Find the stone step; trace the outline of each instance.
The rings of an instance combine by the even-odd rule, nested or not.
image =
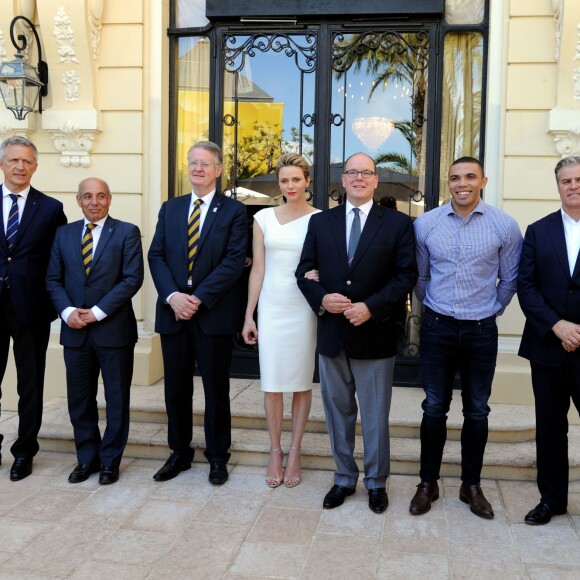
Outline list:
[[[492,405],[492,412],[489,419],[489,441],[497,442],[533,441],[535,436],[535,426],[534,409],[532,405],[502,405]],[[231,401],[232,423],[233,428],[268,430],[263,407],[263,393],[257,380],[232,379],[231,390]],[[424,397],[421,389],[394,386],[390,416],[391,436],[401,438],[419,438],[419,431],[422,415],[421,403]],[[131,421],[138,423],[156,423],[165,424],[167,420],[163,392],[163,381],[154,385],[145,387],[134,387],[131,396]],[[312,406],[306,431],[313,433],[327,433],[319,385],[314,385]],[[448,440],[459,440],[463,418],[461,410],[461,399],[459,391],[453,400],[448,420]],[[203,426],[204,400],[201,380],[197,376],[195,380],[193,403],[193,413],[194,425]],[[286,432],[291,430],[291,395],[284,394],[284,407],[285,411],[283,428]],[[104,398],[101,393],[99,400],[102,418],[104,418]],[[357,434],[361,434],[360,420],[357,427]]]
[[[533,426],[526,411],[496,404],[492,413],[505,419],[504,423],[490,421],[497,440],[490,439],[486,449],[483,477],[519,480],[535,480],[535,444],[533,440]],[[158,401],[163,387],[153,389],[149,387],[135,387],[133,391],[132,418],[125,456],[139,458],[154,458],[163,461],[168,457],[166,421],[161,420],[165,410]],[[233,415],[236,419],[232,434],[231,463],[238,464],[266,466],[269,454],[269,439],[257,406],[261,407],[262,395],[254,383],[251,390],[237,389],[232,401]],[[420,404],[421,395],[404,388],[395,390],[391,418],[398,423],[391,431],[391,471],[395,474],[418,474],[419,468],[420,445],[417,436],[421,413]],[[55,399],[45,405],[44,421],[40,436],[41,449],[50,451],[74,452],[74,442],[65,399]],[[305,433],[302,445],[302,463],[305,468],[334,470],[335,466],[326,432],[318,432],[322,424],[321,407],[314,414],[310,422],[314,427]],[[446,445],[441,474],[447,476],[460,476],[460,442],[450,437]],[[580,479],[580,427],[570,426],[570,480]],[[196,461],[203,461],[204,436],[202,425],[195,425],[192,444],[196,451]],[[362,468],[362,437],[357,435],[355,457]],[[284,451],[289,448],[291,433],[285,430],[282,443]],[[460,414],[450,422],[451,431],[459,432]],[[258,427],[248,424],[241,427],[237,420],[251,421],[253,416]],[[320,405],[319,394],[315,390],[313,409]],[[511,418],[517,433],[515,437],[507,420]],[[194,416],[198,419],[202,407],[196,406]],[[532,437],[522,438],[522,433],[532,432]],[[143,405],[134,413],[134,405]],[[419,402],[419,412],[414,408]],[[149,416],[155,420],[143,420]],[[196,405],[200,403],[198,393]]]

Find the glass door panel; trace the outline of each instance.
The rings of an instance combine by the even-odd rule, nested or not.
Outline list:
[[[278,188],[275,173],[276,162],[282,153],[292,152],[301,153],[311,165],[314,161],[313,131],[315,67],[316,63],[316,36],[311,34],[297,35],[275,34],[237,35],[229,34],[224,37],[224,82],[223,127],[224,170],[222,188],[226,194],[234,196],[244,204],[261,207],[281,204],[283,200]]]

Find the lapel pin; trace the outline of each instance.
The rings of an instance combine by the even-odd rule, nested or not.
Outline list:
[[[213,208],[213,213],[216,213],[218,208],[216,207]]]

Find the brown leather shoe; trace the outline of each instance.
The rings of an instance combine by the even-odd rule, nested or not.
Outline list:
[[[492,507],[483,494],[480,485],[461,485],[459,493],[459,499],[463,502],[469,504],[471,512],[480,517],[488,519],[494,518],[494,513]]]
[[[431,508],[431,504],[439,498],[439,488],[437,482],[422,482],[417,486],[417,490],[411,501],[409,510],[412,515],[421,515],[428,512]]]

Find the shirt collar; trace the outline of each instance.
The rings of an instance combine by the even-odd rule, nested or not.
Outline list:
[[[200,198],[192,191],[191,196],[191,206],[194,206],[193,205],[197,199],[201,199],[206,207],[209,207],[215,195],[216,191],[215,188],[213,191],[207,194]]]
[[[570,215],[565,212],[563,207],[561,207],[561,212],[563,221],[566,222],[566,221],[572,225],[577,225],[580,221],[580,220],[576,220],[570,216]]]
[[[31,186],[29,185],[24,189],[16,194],[26,199],[30,191]],[[2,184],[2,189],[3,197],[7,197],[9,195],[13,193],[7,188],[5,184]]]
[[[92,223],[101,227],[104,227],[104,225],[108,217],[108,215],[103,218],[95,222],[91,222],[85,218],[84,219],[84,226],[86,229],[87,224]]]
[[[365,216],[368,216],[374,203],[374,199],[372,199],[367,202],[359,206],[353,206],[350,201],[346,200],[346,207],[345,211],[347,215],[354,207],[358,207]]]
[[[467,217],[468,218],[475,213],[485,214],[485,204],[481,197],[477,205],[470,213]],[[461,217],[455,210],[451,200],[447,204],[447,215],[453,214]]]

